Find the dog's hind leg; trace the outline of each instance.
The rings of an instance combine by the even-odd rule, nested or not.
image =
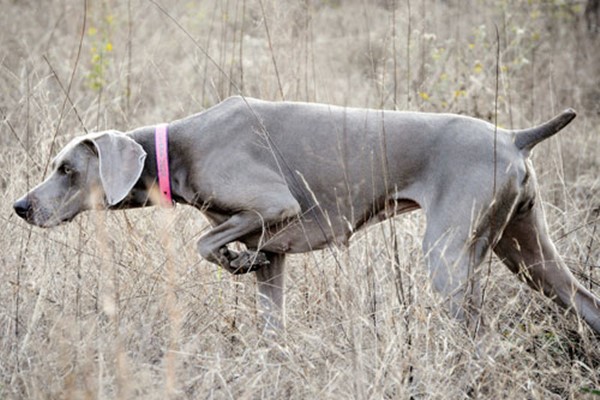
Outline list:
[[[540,204],[536,204],[529,210],[515,216],[505,229],[502,238],[494,250],[499,257],[506,265],[532,288],[542,292],[562,306],[576,313],[591,326],[595,332],[600,333],[600,299],[593,294],[577,281],[561,259],[549,237]]]
[[[446,227],[445,229],[440,226],[430,227],[429,223],[423,243],[423,249],[427,262],[434,289],[444,296],[444,301],[451,316],[466,322],[470,330],[478,330],[479,318],[481,303],[480,276],[478,268],[489,248],[489,244],[487,238],[475,238],[469,237],[469,233],[462,231],[461,227]]]
[[[465,321],[469,330],[477,335],[481,334],[480,328],[483,321],[480,317],[481,305],[480,272],[479,267],[488,253],[492,243],[504,224],[491,224],[490,202],[456,201],[457,197],[450,194],[439,200],[434,207],[426,207],[427,226],[423,242],[423,249],[429,269],[434,289],[442,295],[452,317]],[[493,215],[494,220],[501,221],[503,215]],[[500,211],[494,214],[503,214]]]

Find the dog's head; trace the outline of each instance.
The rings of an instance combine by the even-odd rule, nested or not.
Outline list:
[[[52,171],[46,180],[19,199],[14,204],[15,212],[29,223],[43,227],[51,227],[71,220],[80,212],[94,208],[112,206],[123,200],[138,180],[142,172],[146,153],[138,143],[124,134],[114,131],[89,134],[75,138],[63,148],[52,162]]]

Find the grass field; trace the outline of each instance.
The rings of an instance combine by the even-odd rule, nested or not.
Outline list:
[[[208,227],[200,213],[189,207],[84,213],[69,224],[48,230],[28,226],[12,212],[12,202],[43,179],[49,160],[70,138],[88,131],[112,128],[122,130],[172,120],[204,109],[235,93],[267,99],[313,101],[363,107],[462,113],[494,121],[504,127],[530,127],[571,106],[580,113],[574,122],[556,137],[538,146],[533,156],[551,235],[571,270],[600,295],[600,36],[587,32],[583,18],[584,2],[565,0],[376,0],[310,0],[298,1],[248,0],[168,1],[164,0],[32,1],[0,0],[0,159],[2,195],[0,243],[0,399],[92,398],[339,399],[477,398],[502,399],[600,398],[600,343],[587,326],[517,280],[500,262],[492,260],[484,309],[490,332],[483,352],[461,325],[445,315],[442,299],[432,292],[420,248],[425,219],[419,211],[357,233],[348,249],[333,250],[341,266],[337,266],[330,251],[290,256],[287,281],[287,333],[267,347],[260,339],[253,276],[231,277],[196,255],[196,241]]]

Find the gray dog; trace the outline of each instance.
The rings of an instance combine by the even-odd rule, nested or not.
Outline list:
[[[275,103],[234,96],[201,113],[169,124],[167,172],[165,195],[175,202],[192,205],[203,212],[214,227],[197,242],[201,256],[233,273],[257,272],[259,305],[268,332],[284,327],[284,262],[286,253],[299,253],[347,243],[354,232],[365,225],[420,208],[425,211],[427,223],[423,248],[435,289],[444,295],[452,315],[470,324],[478,322],[480,303],[478,267],[490,249],[521,279],[584,319],[595,331],[600,333],[600,300],[575,280],[557,253],[549,237],[529,153],[536,144],[558,132],[576,116],[570,109],[539,127],[517,131],[497,130],[489,123],[465,116],[346,108],[328,105],[284,102]],[[155,141],[157,127],[151,126],[124,133],[109,131],[75,137],[54,159],[51,176],[13,204],[16,213],[28,222],[45,228],[73,219],[79,212],[100,206],[117,209],[145,206],[156,202],[157,176],[162,165]],[[234,252],[226,246],[235,241],[246,244],[247,251]],[[98,187],[101,191],[100,199],[93,200],[89,194]]]

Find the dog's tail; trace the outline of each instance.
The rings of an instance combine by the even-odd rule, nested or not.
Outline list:
[[[519,150],[531,150],[536,144],[550,137],[558,132],[573,120],[576,116],[575,110],[569,108],[565,110],[560,114],[552,119],[538,126],[532,128],[514,131],[514,143]]]

